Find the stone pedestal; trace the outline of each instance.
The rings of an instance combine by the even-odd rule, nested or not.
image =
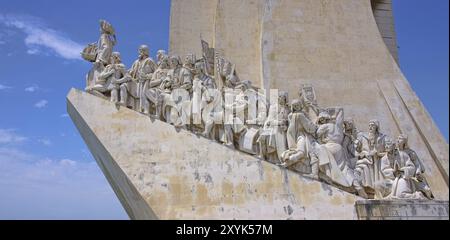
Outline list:
[[[410,200],[358,200],[355,204],[358,219],[363,220],[449,220],[449,202],[447,201]]]

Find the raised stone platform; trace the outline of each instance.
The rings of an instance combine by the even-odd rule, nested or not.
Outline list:
[[[363,220],[449,220],[449,201],[434,201],[412,200],[398,200],[394,201],[384,200],[358,200],[355,205],[358,219]]]
[[[67,97],[67,111],[131,219],[356,219],[355,201],[361,198],[323,183],[303,177],[297,173],[258,159],[252,156],[226,147],[220,144],[187,131],[177,129],[173,126],[126,108],[118,106],[102,98],[78,90],[72,89]]]

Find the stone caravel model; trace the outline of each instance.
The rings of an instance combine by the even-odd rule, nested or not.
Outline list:
[[[103,19],[100,23],[102,35],[97,45],[91,44],[82,52],[83,58],[94,63],[87,77],[86,91],[97,96],[72,90],[68,96],[68,111],[131,218],[137,219],[210,218],[365,219],[448,218],[448,200],[448,191],[448,148],[436,149],[436,142],[417,142],[428,140],[415,121],[427,118],[436,131],[428,115],[416,117],[417,109],[425,111],[420,105],[411,107],[404,96],[415,97],[404,78],[392,79],[396,72],[401,77],[395,62],[382,40],[373,17],[364,10],[384,13],[376,18],[385,41],[394,55],[393,31],[388,32],[390,4],[365,1],[196,1],[172,1],[170,56],[159,50],[156,64],[149,56],[149,48],[143,44],[139,49],[139,57],[127,72],[118,52],[111,52],[116,40],[113,27]],[[213,46],[202,40],[200,58],[184,49],[197,33],[210,40]],[[379,79],[366,69],[368,63],[378,64],[386,78]],[[375,50],[374,61],[361,61],[369,54],[363,48],[355,50],[366,43]],[[358,131],[356,126],[371,116],[381,120],[369,120],[367,133]],[[316,104],[330,101],[346,107],[323,108]],[[288,91],[294,98],[299,88],[301,97],[288,104]],[[192,18],[192,10],[206,9],[204,15]],[[365,198],[387,199],[380,201],[359,201],[355,194]],[[379,61],[381,56],[389,58],[390,70]],[[446,160],[435,155],[438,150],[447,151]],[[254,11],[254,16],[240,15],[242,9]],[[396,144],[381,132],[394,136],[399,135]],[[344,10],[349,10],[355,19],[339,14]],[[363,71],[373,80],[357,79]],[[268,89],[274,87],[281,89],[274,95]],[[383,107],[387,107],[390,115],[386,116]],[[340,58],[347,56],[355,62]],[[393,91],[399,99],[391,98]],[[186,55],[183,61],[177,54]],[[345,90],[345,83],[353,86]],[[232,28],[241,21],[246,23]],[[321,93],[317,95],[312,85]],[[110,102],[100,99],[110,97]],[[407,121],[413,121],[415,129]],[[238,42],[244,47],[236,48]]]

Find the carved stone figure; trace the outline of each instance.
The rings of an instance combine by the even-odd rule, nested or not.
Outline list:
[[[98,47],[96,61],[104,65],[105,66],[109,64],[110,62],[113,49],[114,45],[116,44],[116,40],[115,33],[114,29],[110,23],[104,20],[100,20],[100,29],[101,35],[97,45]]]
[[[415,177],[416,169],[417,169],[409,155],[404,151],[400,151],[395,147],[395,143],[388,138],[385,142],[386,155],[381,158],[380,164],[383,180],[377,183],[376,190],[377,198],[398,199],[424,199],[425,197],[422,191],[416,188]]]
[[[333,119],[331,115],[326,111],[320,112],[317,124],[318,124],[317,135],[318,141],[320,145],[319,148],[320,156],[319,154],[320,166],[325,169],[324,173],[334,182],[346,187],[350,187],[353,180],[350,175],[348,170],[349,170],[347,163],[347,157],[341,144],[344,136],[343,131],[343,109],[337,109],[337,116]]]
[[[206,68],[204,61],[200,61],[196,63],[193,71],[194,75],[193,83],[192,104],[192,110],[193,124],[201,124],[203,118],[203,125],[208,117],[209,119],[209,112],[207,108],[208,104],[214,101],[216,91],[214,91],[217,87],[214,79],[209,76],[205,73]],[[209,136],[209,132],[205,134]]]
[[[97,43],[88,44],[81,54],[84,59],[90,62],[94,62],[92,68],[89,72],[86,77],[86,91],[92,91],[92,89],[95,85],[102,84],[97,82],[100,74],[104,69],[104,67],[111,63],[111,57],[114,45],[116,44],[116,39],[114,29],[111,24],[104,20],[100,20],[100,31],[101,35]],[[96,91],[95,94],[100,92]]]
[[[111,92],[111,99],[110,97],[111,102],[117,103],[119,100],[119,88],[120,84],[126,82],[128,78],[125,66],[121,61],[120,53],[116,52],[113,52],[111,58],[111,64],[107,65],[99,75],[96,82],[96,85],[88,89],[87,91],[95,91],[100,93],[104,93]]]
[[[267,119],[263,127],[262,131],[258,140],[260,147],[261,154],[263,158],[273,163],[281,163],[282,155],[288,148],[287,143],[286,133],[288,125],[288,116],[290,111],[287,103],[288,97],[287,92],[280,92],[278,98],[278,104],[272,105],[269,107],[269,111]]]
[[[218,75],[221,80],[222,84],[222,88],[223,87],[234,89],[240,82],[240,80],[236,72],[235,67],[232,63],[225,59],[221,57],[217,57],[217,67]]]
[[[393,174],[395,178],[392,183],[392,187],[391,192],[388,198],[413,199],[423,199],[424,197],[420,191],[416,191],[416,187],[413,178],[416,172],[416,168],[413,162],[406,152],[394,150],[395,156],[393,166]]]
[[[214,65],[215,53],[215,49],[209,47],[209,43],[203,40],[201,40],[202,49],[202,53],[205,65],[205,73],[210,76],[213,76],[214,74]]]
[[[301,100],[296,99],[291,102],[291,113],[289,113],[288,118],[289,125],[287,131],[287,143],[289,149],[295,149],[297,146],[298,137],[305,134],[305,132],[309,134],[314,135],[316,131],[317,126],[309,119],[303,111],[303,106]]]
[[[434,198],[430,188],[424,175],[425,171],[425,167],[420,159],[414,150],[411,149],[408,144],[408,137],[406,134],[402,134],[398,136],[397,141],[397,147],[399,152],[403,152],[407,154],[413,163],[416,169],[416,170],[412,179],[415,186],[415,189],[423,193],[424,196],[429,199],[433,199]]]
[[[393,181],[395,180],[394,169],[394,165],[396,156],[395,151],[395,144],[391,140],[387,139],[385,142],[385,149],[386,153],[380,160],[380,169],[382,176],[382,180],[378,181],[375,185],[376,189],[376,197],[380,199],[388,196],[391,192]]]
[[[137,60],[133,63],[132,67],[128,71],[131,80],[125,83],[121,84],[120,89],[121,100],[121,104],[131,107],[134,109],[142,112],[144,104],[143,103],[143,99],[140,101],[143,90],[144,85],[146,81],[151,79],[152,75],[156,68],[156,65],[153,61],[149,56],[149,48],[145,45],[141,45],[138,51],[139,55]]]
[[[310,177],[318,179],[318,164],[315,164],[318,160],[313,150],[314,135],[316,131],[317,127],[306,115],[303,111],[303,105],[301,100],[296,99],[291,102],[291,112],[288,116],[289,125],[287,131],[287,137],[288,149],[282,155],[282,162],[281,166],[286,167],[292,166],[300,161],[310,160],[310,165],[312,161],[314,168],[313,170],[312,168]]]
[[[247,96],[251,87],[251,81],[242,81],[235,89],[238,93],[233,96],[233,100],[231,104],[227,104],[227,101],[225,104],[226,113],[230,114],[230,122],[224,122],[224,129],[228,145],[234,147],[234,142],[238,139],[240,139],[240,135],[246,131],[246,126],[247,112],[249,104],[249,96]]]
[[[260,135],[262,127],[266,121],[267,117],[268,102],[262,90],[252,87],[250,81],[242,81],[242,84],[246,87],[240,90],[246,89],[244,93],[240,98],[244,98],[245,105],[244,111],[236,111],[236,114],[239,115],[239,118],[242,118],[242,114],[245,114],[244,121],[244,126],[242,131],[239,135],[239,148],[240,150],[253,155],[260,154],[259,145],[257,141]]]
[[[363,188],[355,177],[353,169],[350,168],[348,163],[349,161],[346,150],[343,148],[342,143],[344,139],[344,128],[343,130],[344,113],[342,108],[335,109],[329,109],[325,112],[319,113],[317,135],[319,146],[316,147],[319,160],[319,164],[327,178],[329,178],[332,182],[345,187],[353,187],[357,190],[358,194],[364,197],[368,197]],[[333,113],[334,117],[329,112]]]
[[[385,135],[380,132],[380,124],[378,120],[370,120],[369,123],[369,133],[363,133],[359,134],[358,138],[362,141],[362,149],[368,153],[368,157],[373,161],[374,171],[372,183],[376,184],[378,182],[383,180],[383,176],[382,176],[380,164],[380,160],[383,156],[385,152]]]
[[[186,87],[189,87],[192,78],[189,72],[183,71],[182,63],[179,56],[170,56],[169,58],[170,68],[165,79],[163,81],[161,86],[163,90],[161,93],[162,115],[163,119],[167,122],[176,126],[182,126],[183,122],[180,116],[180,108],[179,110],[176,101],[183,101],[179,99],[173,99],[173,91],[180,88],[186,83]]]
[[[299,92],[299,98],[303,105],[303,111],[311,121],[316,122],[319,114],[321,110],[317,103],[316,95],[313,87],[309,85],[302,85]]]
[[[346,151],[347,157],[349,161],[348,162],[350,168],[355,169],[357,159],[355,155],[356,150],[355,147],[355,142],[357,139],[358,135],[358,131],[354,123],[353,119],[347,119],[345,120],[344,121],[344,138],[342,144],[342,145]]]
[[[154,110],[154,116],[157,120],[161,118],[161,93],[164,89],[162,82],[167,76],[169,69],[169,59],[167,56],[163,56],[161,59],[157,69],[153,74],[151,80],[145,82],[143,89],[144,106],[143,106],[145,114],[149,114],[152,108]]]
[[[178,121],[173,123],[177,126],[185,128],[189,127],[191,122],[191,98],[192,90],[194,65],[196,61],[196,58],[194,54],[188,54],[185,58],[182,66],[180,70],[179,75],[175,77],[173,82],[172,89],[173,97],[175,97],[176,108],[178,113]]]
[[[158,50],[157,53],[156,58],[157,56],[157,65],[160,66],[160,63],[161,65],[163,59],[167,57],[168,57],[165,50]]]
[[[366,152],[363,148],[362,140],[356,139],[354,145],[355,153],[354,153],[356,160],[354,174],[355,172],[355,177],[360,183],[363,187],[374,189],[375,185],[373,181],[374,177],[373,176],[374,173],[373,162],[372,158],[367,151]]]

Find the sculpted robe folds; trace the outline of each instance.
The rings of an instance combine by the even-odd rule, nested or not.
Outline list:
[[[125,65],[123,64],[109,64],[111,65],[107,65],[97,79],[97,84],[104,86],[99,89],[94,89],[101,92],[109,91],[114,90],[112,89],[118,90],[120,85],[115,82],[121,80],[126,74]]]
[[[389,197],[394,198],[417,198],[416,193],[415,185],[412,178],[414,176],[416,168],[414,164],[407,154],[402,151],[398,151],[395,159],[394,166],[394,175],[397,175],[393,182],[392,187],[391,193]],[[396,174],[397,170],[399,172]]]
[[[373,177],[372,181],[375,185],[377,182],[381,182],[385,179],[384,178],[381,171],[381,163],[380,159],[381,159],[385,151],[385,135],[381,133],[379,133],[376,135],[371,136],[371,135],[367,133],[364,133],[359,136],[359,138],[362,142],[363,146],[363,151],[365,151],[371,156],[373,163]]]
[[[130,72],[131,77],[135,80],[136,86],[133,86],[129,89],[130,93],[134,94],[135,93],[134,97],[139,98],[141,97],[141,93],[143,89],[145,81],[152,79],[152,75],[156,69],[156,65],[152,59],[150,58],[146,58],[142,60],[139,59],[134,62],[129,72]],[[133,88],[136,87],[136,89]]]
[[[360,178],[362,186],[367,187],[374,188],[373,175],[374,175],[373,162],[368,156],[368,154],[366,151],[356,152],[356,157],[357,159],[355,169],[355,174],[358,174]]]
[[[297,145],[298,137],[307,133],[311,134],[315,133],[316,127],[307,117],[303,112],[297,112],[289,114],[288,118],[289,124],[287,131],[287,140],[288,148],[291,149],[296,149]]]
[[[99,40],[98,45],[97,59],[95,60],[99,60],[106,64],[110,63],[110,61],[113,49],[114,43],[112,39],[111,40],[111,35],[106,33],[102,33]]]
[[[339,109],[335,122],[331,122],[324,124],[320,125],[317,131],[317,134],[322,144],[318,145],[318,149],[319,165],[321,166],[328,165],[330,171],[326,173],[334,182],[343,186],[348,187],[352,186],[353,178],[354,180],[353,172],[348,166],[347,162],[347,158],[345,149],[341,145],[344,137],[343,130],[343,110]]]
[[[267,139],[261,141],[266,141],[267,146],[268,160],[272,162],[279,162],[279,159],[282,159],[282,153],[288,149],[286,137],[287,122],[288,118],[289,110],[287,106],[282,106],[270,105],[269,110],[268,117],[265,126],[261,135],[261,138]],[[269,124],[267,127],[267,123]]]

